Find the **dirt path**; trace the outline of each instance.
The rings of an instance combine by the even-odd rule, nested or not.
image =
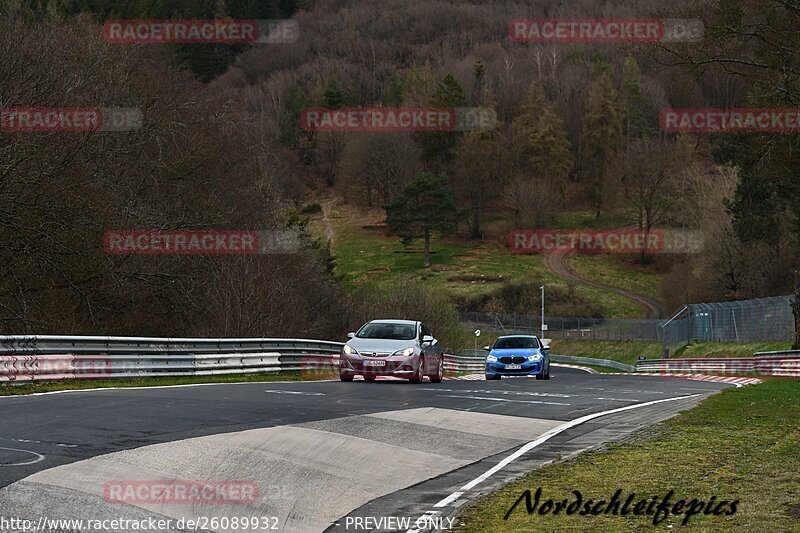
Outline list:
[[[611,292],[632,300],[636,302],[644,308],[646,312],[646,318],[653,319],[666,318],[668,313],[666,306],[662,301],[630,291],[616,287],[610,286],[594,280],[582,277],[578,274],[569,266],[568,259],[568,253],[564,251],[558,251],[554,253],[546,254],[544,260],[546,266],[551,272],[564,279],[580,283]]]
[[[332,214],[335,206],[338,204],[339,200],[335,197],[330,198],[320,202],[320,205],[322,209],[322,226],[325,239],[332,244],[334,243],[336,234],[332,220]]]

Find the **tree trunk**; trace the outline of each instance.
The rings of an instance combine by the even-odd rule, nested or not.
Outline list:
[[[794,342],[792,348],[795,349],[800,349],[800,269],[794,271],[795,288],[794,301],[792,306],[795,324],[795,333]]]
[[[424,243],[424,265],[426,268],[430,266],[430,230],[426,228],[425,230]]]
[[[478,239],[481,237],[480,226],[480,209],[478,206],[474,206],[472,209],[471,237],[474,239]]]

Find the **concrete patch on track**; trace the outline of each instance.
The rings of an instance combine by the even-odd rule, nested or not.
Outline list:
[[[0,505],[3,515],[37,520],[41,516],[67,519],[122,518],[139,519],[143,516],[182,518],[250,516],[275,517],[280,530],[293,532],[324,531],[332,522],[374,499],[420,483],[534,439],[563,422],[435,408],[420,408],[357,416],[193,438],[111,453],[39,472],[0,490]],[[117,505],[104,500],[104,484],[121,480],[150,480],[169,483],[198,480],[251,480],[259,486],[258,497],[251,502],[178,504],[159,501]]]

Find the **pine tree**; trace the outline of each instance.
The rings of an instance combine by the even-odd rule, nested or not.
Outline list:
[[[573,163],[569,140],[562,120],[555,112],[552,103],[546,103],[541,113],[531,129],[529,135],[531,146],[530,162],[533,169],[542,177],[556,183],[563,189]]]
[[[620,100],[621,116],[624,136],[628,139],[642,137],[652,132],[647,124],[645,114],[645,100],[641,92],[641,75],[639,65],[633,57],[627,57],[623,66],[623,73],[620,90]]]
[[[451,162],[453,157],[453,151],[463,133],[456,131],[448,131],[446,132],[425,132],[417,134],[417,139],[423,151],[424,158],[429,161],[436,161]],[[438,109],[455,111],[458,107],[465,107],[467,103],[466,95],[463,89],[452,75],[448,74],[437,86],[433,93],[430,103],[431,107]]]
[[[605,69],[595,80],[590,89],[588,109],[586,115],[582,134],[584,150],[584,176],[587,186],[587,193],[595,208],[595,219],[599,220],[603,207],[603,203],[606,186],[610,179],[612,168],[618,152],[620,137],[620,115],[616,100],[617,95],[611,77]]]
[[[449,235],[455,232],[460,215],[445,175],[434,175],[422,172],[404,188],[386,208],[388,226],[390,230],[398,233],[406,245],[416,238],[423,238],[425,253],[424,264],[427,268],[430,264],[430,239],[434,231]]]

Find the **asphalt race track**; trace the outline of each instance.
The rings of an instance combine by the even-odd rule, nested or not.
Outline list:
[[[72,519],[239,516],[273,517],[275,530],[299,532],[382,530],[372,522],[357,521],[364,518],[436,516],[445,526],[463,503],[558,455],[562,457],[614,440],[685,409],[730,384],[644,376],[610,376],[554,367],[549,381],[520,378],[497,381],[449,381],[416,385],[403,382],[313,382],[224,384],[57,393],[25,397],[0,397],[0,515],[38,520],[42,517]],[[259,496],[249,503],[181,504],[156,502],[133,505],[106,502],[103,485],[112,480],[251,480],[257,483]],[[628,407],[621,411],[568,427],[564,423],[594,414]],[[555,432],[547,441],[531,443]]]

